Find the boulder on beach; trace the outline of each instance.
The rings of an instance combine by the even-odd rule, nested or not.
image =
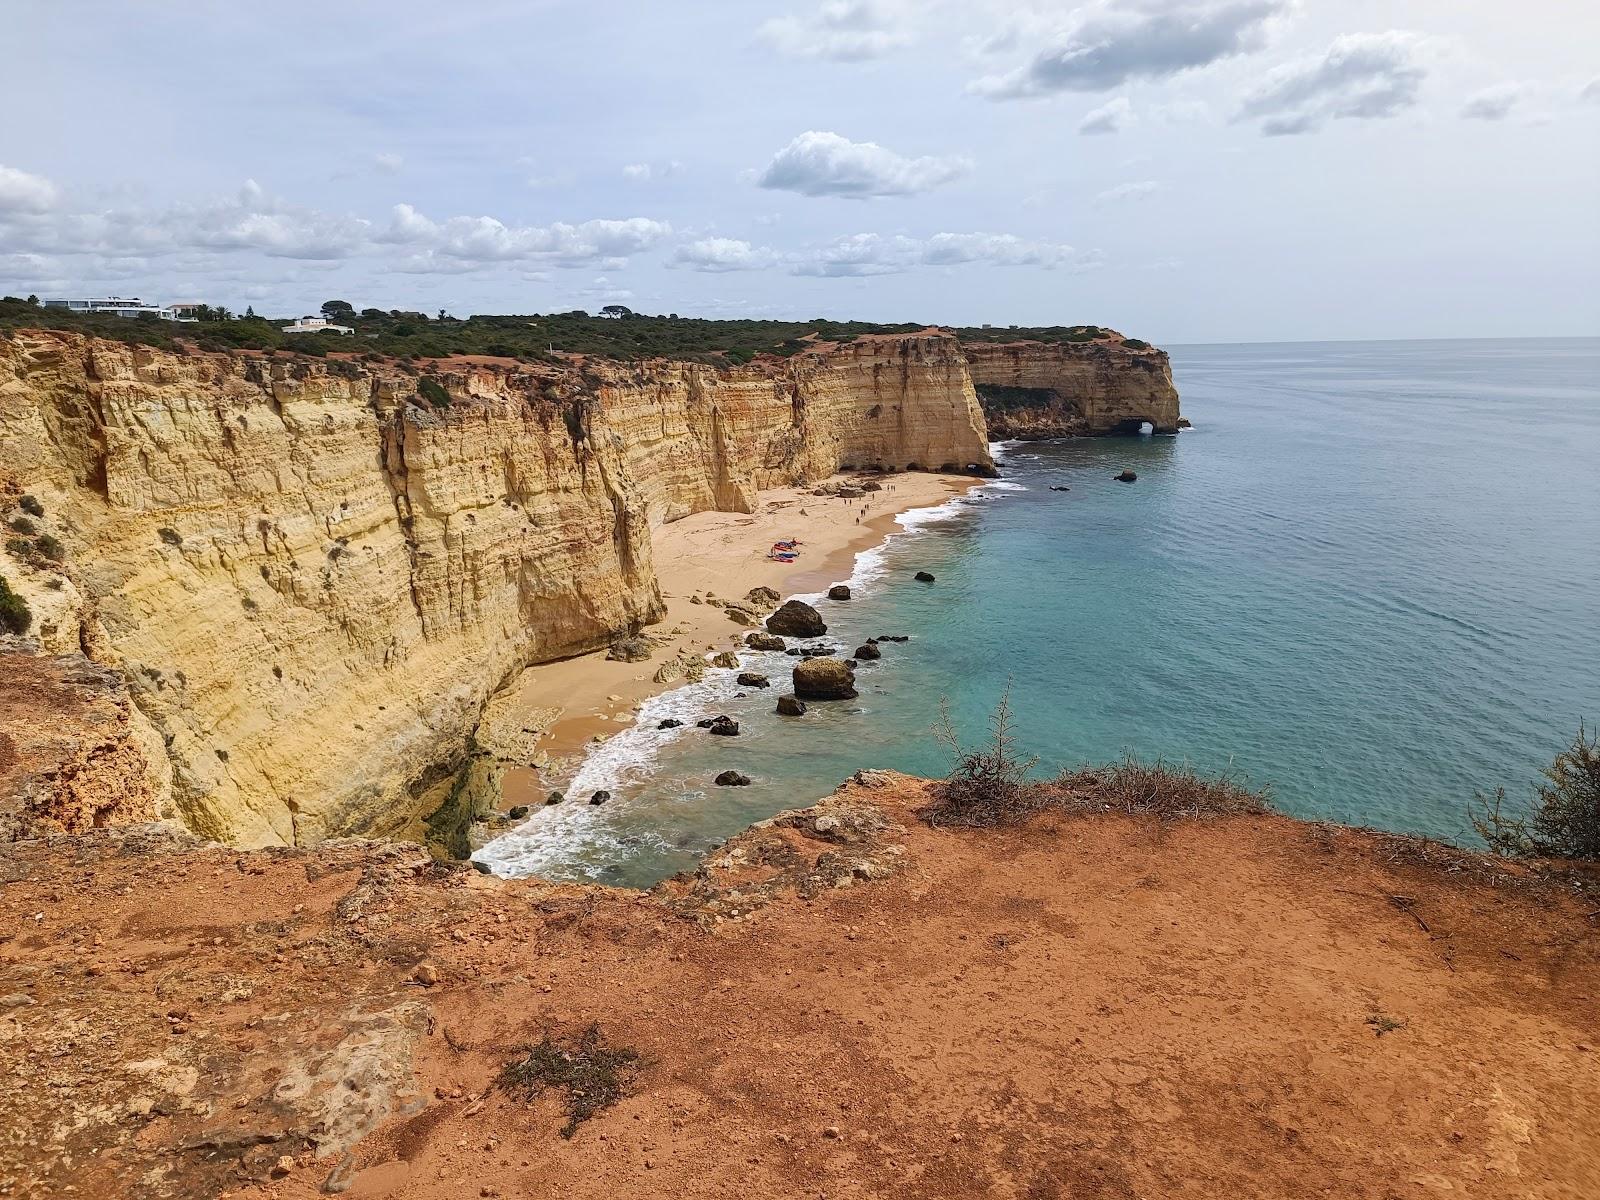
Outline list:
[[[935,576],[931,573],[925,570],[920,570],[916,572],[914,577],[916,581],[930,583],[935,582]]]
[[[726,715],[718,715],[718,716],[701,720],[696,724],[700,728],[705,729],[712,734],[722,736],[738,736],[740,731],[739,723]]]
[[[802,601],[791,599],[785,603],[766,619],[766,626],[769,632],[783,636],[807,638],[823,636],[828,629],[816,609]]]
[[[647,661],[651,657],[652,648],[648,639],[638,636],[621,638],[613,643],[608,650],[607,659],[612,661],[635,662]]]
[[[852,598],[851,588],[845,584],[835,584],[829,588],[827,595],[830,600],[841,601],[846,601]]]
[[[856,660],[866,661],[877,660],[881,658],[881,651],[876,643],[870,641],[856,648],[852,655]]]
[[[806,705],[794,695],[786,694],[779,697],[776,707],[776,714],[781,715],[798,717],[804,715],[806,711]]]
[[[511,821],[516,821],[521,820],[527,817],[530,810],[528,805],[517,805],[510,808],[507,814],[507,819]]]
[[[783,651],[786,645],[783,639],[777,635],[754,631],[745,635],[745,645],[752,650],[763,651]]]
[[[657,730],[663,730],[681,727],[685,723],[681,720],[676,718],[665,718],[658,723]]]
[[[806,658],[796,666],[793,673],[794,695],[801,699],[852,699],[857,697],[854,670],[841,660],[829,657]]]
[[[761,688],[770,687],[770,682],[767,676],[756,672],[741,672],[736,678],[736,682],[739,686]]]
[[[728,669],[736,669],[740,664],[737,656],[733,651],[723,651],[716,654],[710,662],[713,667]]]
[[[714,778],[714,783],[719,786],[747,786],[752,782],[749,777],[735,770],[728,770],[720,773]]]
[[[611,799],[611,794],[608,790],[602,789],[594,792],[590,797],[589,804],[597,806],[602,805]]]
[[[546,806],[552,806],[561,803],[565,798],[562,792],[553,791],[548,794],[546,801]]]
[[[759,607],[768,607],[777,605],[781,597],[775,589],[763,585],[750,589],[746,596],[747,602],[751,605]]]
[[[1120,482],[1129,483],[1136,481],[1137,473],[1130,469],[1125,469],[1114,477],[1115,480]]]
[[[725,615],[737,624],[747,627],[754,627],[760,624],[760,615],[750,607],[739,604],[729,603],[724,606]]]

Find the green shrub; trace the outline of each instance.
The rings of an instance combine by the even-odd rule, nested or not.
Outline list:
[[[451,403],[451,397],[447,389],[434,378],[425,376],[420,378],[418,382],[418,390],[421,396],[436,409],[448,408]]]
[[[18,506],[23,512],[32,516],[42,518],[45,513],[42,503],[32,495],[23,495],[18,501]]]
[[[168,527],[162,527],[157,530],[158,536],[163,543],[176,547],[181,546],[183,541],[182,536],[174,530]]]
[[[1121,344],[1125,347],[1139,351],[1150,350],[1151,344],[1140,339],[1130,338],[1125,338]]]
[[[33,534],[36,530],[36,526],[30,518],[23,516],[13,517],[9,522],[9,528],[15,532],[23,534]]]
[[[34,543],[26,538],[10,538],[5,543],[7,552],[20,559],[31,559],[34,552]]]
[[[25,634],[31,625],[32,617],[28,606],[24,600],[12,590],[7,580],[0,575],[0,630],[17,635]]]
[[[42,534],[34,542],[35,553],[49,561],[58,563],[64,560],[66,553],[64,545],[54,536],[47,534]]]
[[[1497,788],[1492,797],[1477,795],[1468,815],[1475,829],[1495,852],[1504,856],[1560,858],[1593,861],[1600,860],[1600,739],[1589,735],[1583,722],[1570,747],[1557,754],[1550,765],[1540,770],[1545,782],[1536,786],[1523,816],[1505,814],[1505,788]]]

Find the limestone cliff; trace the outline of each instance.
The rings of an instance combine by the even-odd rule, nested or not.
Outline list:
[[[499,361],[451,360],[417,371],[397,363],[168,352],[56,333],[24,332],[0,344],[0,486],[34,494],[68,553],[64,570],[5,556],[4,573],[33,606],[46,651],[81,651],[121,670],[140,723],[149,723],[176,814],[200,833],[239,844],[306,843],[354,831],[384,832],[439,804],[467,750],[486,699],[521,667],[591,649],[662,614],[651,558],[651,527],[706,508],[750,511],[760,487],[818,479],[846,465],[989,467],[982,416],[956,339],[933,331],[902,337],[877,337],[730,368],[666,361],[527,367]]]
[[[1158,433],[1177,432],[1181,416],[1167,353],[1107,331],[1099,340],[1077,343],[1003,343],[967,342],[963,348],[993,439],[1036,439],[1132,432],[1148,421]]]

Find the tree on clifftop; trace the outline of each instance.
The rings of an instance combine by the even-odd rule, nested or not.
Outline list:
[[[351,304],[342,300],[326,300],[319,309],[323,317],[331,321],[341,318],[353,318],[356,312]]]

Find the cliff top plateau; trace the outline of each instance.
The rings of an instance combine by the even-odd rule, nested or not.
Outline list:
[[[1000,829],[935,829],[920,820],[927,784],[866,772],[814,808],[780,815],[723,845],[698,871],[644,893],[499,880],[436,863],[412,847],[353,842],[239,853],[156,824],[0,846],[0,1191],[9,1196],[232,1197],[683,1197],[1506,1197],[1577,1200],[1599,1190],[1596,1010],[1600,960],[1592,903],[1557,878],[1413,840],[1253,813],[1167,820],[1079,806]]]

